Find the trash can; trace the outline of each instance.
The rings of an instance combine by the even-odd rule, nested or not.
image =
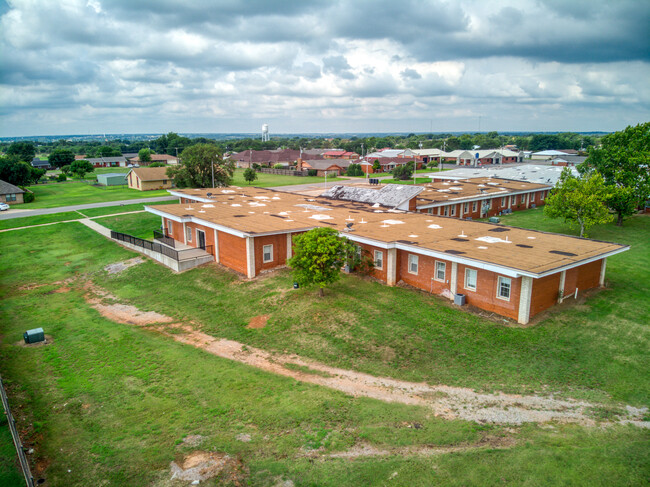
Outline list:
[[[293,284],[293,288],[296,289],[300,288],[299,287],[299,283],[295,282]]]
[[[466,296],[463,294],[455,294],[454,297],[454,304],[460,306],[464,306],[466,303]]]
[[[44,331],[42,328],[37,328],[35,329],[27,330],[24,334],[24,340],[26,344],[41,342],[45,340]]]

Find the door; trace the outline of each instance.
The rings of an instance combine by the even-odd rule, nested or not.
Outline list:
[[[197,234],[197,247],[205,250],[206,247],[205,242],[205,232],[201,230],[198,229],[196,230]]]

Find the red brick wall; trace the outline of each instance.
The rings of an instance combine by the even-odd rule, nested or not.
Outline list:
[[[388,250],[368,245],[362,244],[358,244],[364,251],[364,255],[369,255],[374,261],[374,252],[375,250],[383,252],[383,264],[382,269],[374,268],[370,275],[385,282],[387,281],[387,270]]]
[[[576,286],[580,291],[595,288],[599,286],[600,273],[602,264],[602,260],[598,260],[584,265],[577,268],[578,269],[578,273],[576,281]]]
[[[255,272],[256,276],[261,270],[271,269],[286,264],[287,246],[287,239],[286,234],[282,234],[278,235],[254,237],[255,257]],[[266,263],[263,262],[263,245],[273,245],[273,261]]]
[[[164,226],[166,234],[175,240],[180,242],[184,242],[183,229],[183,224],[179,222],[175,222],[175,221],[164,218]],[[172,221],[172,233],[168,235],[168,221]]]
[[[401,280],[407,284],[420,289],[436,294],[440,294],[446,289],[450,289],[450,283],[446,282],[451,280],[451,262],[446,261],[446,273],[444,282],[437,281],[432,279],[435,275],[435,260],[442,261],[444,260],[422,255],[418,255],[418,275],[408,273],[408,255],[412,253],[401,250],[397,250],[398,257],[397,280]]]
[[[531,300],[530,315],[531,318],[546,309],[556,304],[559,292],[560,272],[552,275],[537,279],[533,279],[533,284]]]
[[[214,245],[214,229],[201,225],[194,223],[186,223],[186,228],[190,228],[192,233],[192,242],[188,241],[187,245],[194,247],[198,247],[198,240],[196,230],[201,230],[205,233],[205,237],[206,249],[211,251],[213,255],[215,254]],[[207,246],[212,246],[212,249],[207,249]]]
[[[517,320],[521,285],[521,278],[511,278],[511,295],[509,301],[503,300],[496,297],[499,274],[485,270],[477,269],[477,284],[476,291],[465,289],[465,265],[458,264],[458,277],[457,292],[466,295],[466,299],[468,304]]]
[[[230,268],[245,275],[247,274],[246,240],[243,238],[219,231],[218,233],[219,249],[220,263],[225,266]]]

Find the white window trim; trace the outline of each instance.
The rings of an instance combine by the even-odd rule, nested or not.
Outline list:
[[[172,235],[173,233],[173,221],[171,220],[167,220],[167,229],[169,234]]]
[[[506,197],[502,197],[501,200],[501,207],[505,207],[506,203]]]
[[[451,209],[450,216],[455,216],[456,214],[456,205],[454,204],[455,205],[451,205]]]
[[[435,267],[434,280],[440,282],[445,282],[446,274],[446,262],[440,261],[435,261]],[[443,269],[443,277],[442,279],[438,278],[438,265],[442,263]]]
[[[268,263],[273,262],[273,252],[274,254],[273,244],[263,245],[263,263]],[[270,259],[266,259],[266,254],[267,254],[266,250],[269,246],[270,248],[270,252],[268,252],[270,255]]]
[[[478,275],[478,271],[475,269],[467,268],[465,269],[464,284],[464,289],[470,290],[472,291],[476,291],[477,287]],[[468,273],[470,272],[474,272],[475,274],[475,284],[477,284],[473,287],[469,287],[468,284]]]
[[[499,299],[506,301],[510,301],[510,297],[512,292],[512,279],[508,277],[502,276],[498,276],[497,285],[497,292],[496,297]],[[508,297],[505,297],[500,295],[501,287],[502,280],[508,280],[509,282],[509,293]]]
[[[464,204],[464,213],[468,213],[469,211],[469,203],[467,202],[465,203]]]
[[[472,213],[476,212],[477,210],[477,202],[475,201],[473,202],[472,203]]]
[[[196,228],[196,241],[197,245],[198,245],[200,241],[199,236],[199,232],[202,232],[204,237],[204,241],[207,248],[207,244],[206,235],[205,231],[198,228]]]
[[[418,275],[419,269],[419,256],[414,254],[409,254],[408,257],[408,273],[415,275]],[[416,263],[415,264],[416,269],[414,273],[411,268],[412,263]]]
[[[186,226],[186,238],[187,242],[192,242],[192,228],[188,226]]]
[[[383,251],[374,250],[374,264],[376,269],[383,270]],[[381,265],[377,265],[379,261]],[[378,260],[378,255],[381,256]]]

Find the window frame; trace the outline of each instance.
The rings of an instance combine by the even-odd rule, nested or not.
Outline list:
[[[375,269],[382,270],[383,270],[383,251],[378,250],[374,250],[374,256],[373,254],[374,260],[374,265]]]
[[[465,268],[464,283],[464,289],[465,289],[476,292],[477,288],[478,274],[478,270],[476,269],[469,268]],[[473,273],[474,275],[474,287],[470,287],[468,281],[469,281],[468,277],[469,273]]]
[[[274,251],[273,244],[266,244],[268,245],[263,245],[262,252],[262,259],[263,263],[269,263],[273,262],[274,258]],[[266,255],[267,253],[270,255],[270,259],[266,259]],[[270,246],[270,252],[267,252],[267,248],[269,248]]]
[[[469,211],[469,202],[465,202],[464,205],[464,213],[468,213]]]
[[[506,301],[510,301],[512,290],[512,278],[503,276],[498,276],[496,298]],[[507,285],[508,293],[507,297],[501,294],[502,289],[502,285],[506,283],[504,282],[507,281]]]
[[[173,221],[170,219],[168,219],[167,222],[167,230],[169,235],[173,235]]]
[[[456,214],[456,204],[452,205],[451,206],[450,216],[455,216]]]
[[[16,200],[16,194],[14,193],[10,193],[12,194],[6,194],[5,197],[5,202],[15,202]]]
[[[475,213],[477,210],[477,202],[476,200],[472,202],[472,213]]]
[[[446,262],[442,261],[435,261],[435,265],[434,280],[440,282],[445,282],[446,278]],[[440,264],[442,267],[442,273],[443,277],[441,278],[439,277],[439,273],[440,269],[439,268]]]
[[[502,197],[501,200],[501,207],[505,207],[506,205],[506,197]]]
[[[408,273],[415,275],[418,275],[419,269],[419,256],[415,254],[408,254]],[[415,270],[413,273],[412,269],[412,265],[415,264]]]
[[[188,226],[185,227],[185,232],[186,242],[192,242],[192,236],[193,232],[192,231],[192,227]]]

